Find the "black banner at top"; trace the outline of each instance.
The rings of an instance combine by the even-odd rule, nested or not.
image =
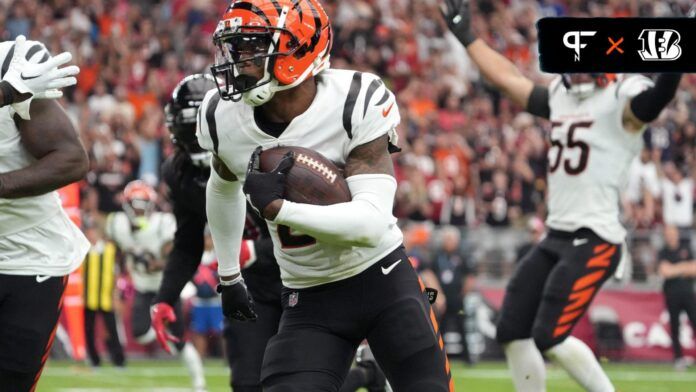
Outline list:
[[[540,65],[542,71],[550,73],[589,73],[600,72],[619,73],[696,72],[696,18],[542,18],[537,22]]]

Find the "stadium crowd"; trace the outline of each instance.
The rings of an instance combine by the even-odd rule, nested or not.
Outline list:
[[[462,234],[482,229],[539,228],[539,218],[544,217],[544,205],[548,122],[534,118],[491,90],[469,63],[464,50],[446,30],[436,0],[324,0],[324,4],[334,23],[333,67],[351,68],[380,74],[398,97],[402,120],[399,130],[403,152],[396,156],[398,184],[396,216],[414,223],[406,236],[427,248],[433,244],[432,225],[451,225],[462,228]],[[91,171],[81,187],[83,222],[101,222],[108,213],[120,210],[123,186],[139,177],[162,190],[159,179],[160,164],[174,149],[164,124],[163,107],[174,85],[186,74],[207,71],[213,57],[211,36],[228,1],[209,0],[129,1],[121,0],[1,0],[0,5],[0,33],[5,41],[22,34],[45,43],[52,52],[70,51],[81,70],[76,88],[67,91],[63,104],[78,127],[91,159]],[[624,206],[627,225],[649,236],[665,224],[678,225],[684,238],[692,236],[696,167],[696,75],[686,75],[675,100],[645,134],[646,147],[629,174]],[[478,0],[474,25],[477,32],[495,49],[503,53],[535,81],[544,82],[554,76],[539,72],[536,52],[535,21],[542,16],[663,16],[690,5],[689,1],[655,2],[649,0],[551,1]],[[644,276],[655,273],[655,259],[643,255],[634,262],[645,264]],[[652,241],[643,241],[652,251],[641,255],[658,253]],[[165,197],[159,197],[159,208],[169,210]]]

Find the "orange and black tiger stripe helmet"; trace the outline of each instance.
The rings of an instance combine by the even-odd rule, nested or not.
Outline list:
[[[272,96],[274,92],[294,87],[309,77],[329,67],[329,54],[332,42],[332,31],[328,16],[318,0],[233,0],[219,23],[213,38],[216,49],[216,62],[212,69],[213,74],[218,78],[221,98],[237,101],[244,98],[245,102],[255,105],[267,102]],[[265,76],[259,80],[252,80],[239,73],[236,66],[247,61],[253,62],[258,66],[264,66]],[[242,57],[242,53],[248,53],[253,52],[252,56]]]

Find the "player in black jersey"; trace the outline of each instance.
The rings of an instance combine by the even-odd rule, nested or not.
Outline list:
[[[176,148],[176,153],[165,161],[162,168],[162,176],[169,189],[169,195],[177,222],[173,248],[169,255],[162,282],[151,309],[152,322],[162,346],[169,352],[168,341],[179,340],[166,330],[167,325],[175,320],[173,308],[184,286],[194,275],[200,263],[204,248],[204,230],[206,225],[205,202],[205,188],[210,172],[210,155],[198,145],[195,134],[198,107],[206,92],[216,87],[214,79],[208,75],[197,74],[186,77],[175,87],[170,101],[165,108],[166,122]],[[244,237],[254,241],[244,241],[245,250],[240,257],[244,268],[242,273],[255,302],[258,318],[255,323],[226,322],[224,333],[227,356],[233,377],[232,386],[235,392],[262,391],[259,382],[261,365],[266,343],[277,331],[281,310],[280,294],[281,290],[279,270],[272,253],[272,245],[266,225],[254,214],[248,214]]]

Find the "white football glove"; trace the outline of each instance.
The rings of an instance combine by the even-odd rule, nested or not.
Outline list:
[[[20,117],[26,120],[30,120],[29,111],[30,102],[34,98],[40,99],[44,98],[51,99],[60,98],[63,94],[60,88],[75,85],[77,81],[75,77],[79,72],[79,67],[73,65],[61,68],[57,68],[71,61],[72,55],[68,52],[64,52],[39,64],[29,62],[26,58],[26,54],[29,48],[23,35],[19,35],[15,41],[14,51],[9,68],[3,78],[17,91],[22,94],[31,94],[30,98],[20,102],[16,102],[11,105]]]

